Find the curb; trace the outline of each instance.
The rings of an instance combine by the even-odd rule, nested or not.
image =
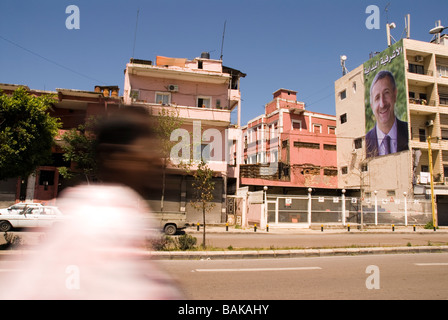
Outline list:
[[[356,248],[311,249],[274,250],[258,250],[236,251],[206,251],[198,252],[192,251],[174,252],[164,252],[152,251],[148,252],[148,257],[155,260],[204,260],[227,259],[250,259],[273,258],[290,258],[313,257],[336,256],[358,255],[379,254],[392,254],[425,253],[439,253],[448,252],[448,246],[420,246],[416,247],[378,247]]]
[[[311,249],[272,250],[254,250],[232,251],[133,251],[128,257],[134,258],[139,258],[157,260],[207,260],[240,259],[286,258],[321,257],[336,256],[359,255],[382,254],[398,254],[421,253],[443,253],[448,252],[448,246],[416,246],[414,247],[375,247],[353,248]],[[39,253],[39,251],[33,250],[5,250],[0,252],[0,260],[19,260],[24,259],[33,254]]]

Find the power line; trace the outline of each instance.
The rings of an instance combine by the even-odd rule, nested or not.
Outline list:
[[[0,39],[1,39],[21,49],[38,57],[48,62],[66,70],[71,72],[88,79],[97,83],[106,84],[105,82],[99,80],[86,75],[79,72],[75,70],[65,66],[57,62],[47,58],[37,53],[18,44],[8,39],[7,39],[0,35]]]

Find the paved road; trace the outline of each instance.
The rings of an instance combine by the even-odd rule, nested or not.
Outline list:
[[[310,299],[448,299],[448,254],[444,253],[424,254],[377,255],[281,259],[243,260],[193,260],[159,261],[161,267],[177,279],[187,299],[233,299],[237,300],[258,299],[266,300],[271,299],[293,300]]]

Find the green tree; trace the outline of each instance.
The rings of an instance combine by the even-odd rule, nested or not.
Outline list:
[[[206,244],[206,221],[205,219],[206,213],[210,212],[214,206],[214,196],[213,194],[215,186],[215,182],[213,180],[213,172],[204,161],[202,158],[201,161],[197,166],[197,169],[193,171],[193,179],[192,186],[194,191],[193,196],[193,200],[191,200],[191,204],[195,209],[202,210],[203,224],[203,241],[202,246],[205,250]],[[187,172],[192,172],[190,164],[190,168]]]
[[[170,158],[171,149],[176,144],[170,138],[173,131],[177,129],[181,126],[183,122],[179,115],[179,111],[176,109],[172,109],[162,108],[159,112],[157,119],[157,125],[155,129],[156,133],[160,140],[159,140],[161,149],[162,163],[162,184],[161,207],[161,211],[164,211],[164,203],[166,184],[166,171],[169,164],[171,163]]]
[[[12,95],[0,94],[0,179],[14,178],[19,176],[26,177],[35,171],[38,166],[45,164],[51,161],[51,150],[60,125],[59,119],[53,117],[48,113],[55,101],[53,97],[49,95],[39,96],[34,96],[28,93],[26,89],[22,87],[14,91]]]
[[[81,174],[85,177],[87,183],[96,178],[97,174],[96,149],[96,138],[91,131],[97,120],[94,118],[90,118],[86,123],[81,125],[66,132],[62,136],[63,145],[61,146],[64,151],[64,160],[75,163],[75,170],[71,170],[71,168],[64,167],[60,167],[59,171],[64,178],[69,179]]]

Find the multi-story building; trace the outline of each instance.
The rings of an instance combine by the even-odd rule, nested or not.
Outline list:
[[[191,155],[181,155],[189,160],[198,161],[196,151],[200,143],[199,156],[206,160],[208,167],[215,172],[214,208],[206,216],[207,223],[219,223],[227,221],[226,212],[226,197],[228,189],[235,190],[238,183],[238,167],[228,167],[228,140],[234,140],[232,136],[234,132],[230,129],[232,111],[237,110],[237,127],[239,126],[241,111],[241,99],[239,87],[240,78],[246,76],[242,72],[222,65],[222,61],[211,59],[208,53],[202,53],[201,57],[190,60],[181,58],[173,58],[158,56],[155,61],[133,59],[126,65],[123,100],[125,105],[139,105],[148,108],[154,116],[158,116],[162,109],[174,111],[182,122],[180,129],[185,130]],[[163,205],[161,201],[162,193],[152,194],[148,200],[155,211],[174,212],[186,212],[188,223],[202,222],[202,213],[192,207],[190,202],[193,196],[192,177],[185,174],[184,170],[176,169],[175,165],[170,165],[166,180],[166,187]],[[207,149],[207,145],[211,145],[212,139],[214,143],[212,148]],[[206,154],[210,149],[214,150]]]
[[[337,188],[336,147],[336,116],[318,113],[305,109],[305,103],[297,101],[297,92],[292,90],[280,89],[273,93],[273,100],[265,105],[265,113],[249,121],[243,129],[244,143],[244,162],[241,166],[241,186],[249,186],[249,190],[256,190],[268,186],[269,193],[286,194],[306,194],[309,187],[316,190],[325,189],[327,193]]]
[[[27,86],[10,84],[0,84],[0,91],[5,94],[12,94],[14,90],[20,87],[24,87],[32,95],[38,96],[45,95],[50,95],[55,97],[55,101],[50,112],[52,116],[60,119],[62,126],[56,139],[55,144],[52,149],[52,158],[50,162],[37,168],[35,173],[27,177],[19,177],[0,182],[0,203],[7,205],[18,201],[41,202],[47,204],[54,204],[56,198],[60,191],[67,186],[81,182],[76,180],[65,180],[60,176],[58,168],[63,166],[75,168],[75,164],[67,163],[63,158],[63,151],[59,144],[60,137],[66,131],[77,127],[81,124],[85,124],[89,118],[105,114],[106,112],[115,110],[120,107],[121,103],[118,86],[96,86],[94,91],[86,91],[70,89],[56,89],[56,91],[47,91],[31,89]]]
[[[385,205],[389,202],[401,203],[402,207],[406,201],[424,199],[429,200],[434,196],[435,210],[439,225],[448,225],[448,64],[448,36],[442,36],[438,41],[426,42],[414,40],[408,38],[400,40],[355,69],[349,72],[335,82],[336,117],[338,121],[336,133],[337,139],[337,148],[338,186],[351,191],[361,192],[361,198],[365,201],[375,198],[381,199],[380,203]],[[377,106],[381,112],[390,107],[387,102],[387,94],[392,94],[395,98],[395,117],[408,123],[405,135],[404,148],[400,148],[400,132],[396,140],[398,146],[394,153],[384,156],[381,151],[372,153],[369,151],[370,131],[375,126],[377,133],[380,126],[379,116],[371,106]],[[380,76],[372,80],[373,76],[378,75],[382,70],[393,70],[397,93],[393,94],[393,89],[379,93]],[[424,210],[428,221],[433,210],[429,205]],[[378,151],[382,146],[381,137],[377,134]],[[431,177],[433,181],[433,192],[431,192]],[[388,81],[383,79],[383,84]],[[377,104],[376,99],[381,102]]]

